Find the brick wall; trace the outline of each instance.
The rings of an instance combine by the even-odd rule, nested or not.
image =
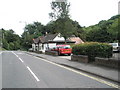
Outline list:
[[[110,58],[103,58],[95,57],[95,64],[97,64],[110,67],[116,68],[120,68],[120,67],[119,64],[120,66],[120,61],[119,60],[115,60]]]
[[[71,58],[72,61],[77,61],[85,63],[86,63],[90,62],[88,60],[88,56],[82,55],[72,55]]]
[[[47,50],[46,49],[45,54],[49,55],[58,56],[58,52],[57,51],[53,51]]]

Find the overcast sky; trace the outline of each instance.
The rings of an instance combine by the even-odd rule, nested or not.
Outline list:
[[[50,2],[52,2],[52,0],[0,0],[0,30],[1,28],[8,29],[13,29],[17,34],[21,35],[25,26],[25,24],[33,23],[35,21],[41,22],[42,24],[46,25],[50,20],[48,13],[52,12],[51,11]],[[72,19],[78,21],[81,26],[88,26],[96,24],[100,21],[103,20],[107,20],[111,17],[118,14],[118,3],[120,0],[69,0],[67,1],[71,3],[70,10],[70,14]]]

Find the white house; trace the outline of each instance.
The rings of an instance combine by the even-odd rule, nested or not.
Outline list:
[[[65,42],[65,40],[63,36],[62,38],[60,33],[57,34],[48,34],[45,36],[41,36],[35,39],[33,39],[32,50],[35,51],[39,51],[46,52],[44,51],[54,47],[58,44],[64,44]],[[73,41],[67,41],[67,43],[76,43]]]
[[[60,33],[56,33],[58,34],[48,34],[45,36],[41,36],[35,39],[33,39],[32,50],[35,51],[39,51],[46,52],[44,51],[54,47],[59,44],[66,44],[64,43],[70,44],[68,43],[72,44],[71,43],[77,44],[82,43],[84,42],[78,37],[71,37],[66,40],[68,41],[65,41],[64,37],[62,37]]]

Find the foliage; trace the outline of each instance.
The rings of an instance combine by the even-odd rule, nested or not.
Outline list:
[[[91,42],[87,42],[82,44],[76,45],[74,45],[72,51],[73,49],[73,54],[76,55],[88,55],[89,60],[94,60],[95,57],[102,57],[107,58],[112,57],[112,46],[106,43]]]
[[[50,15],[49,16],[53,19],[55,19],[62,18],[62,19],[70,17],[69,16],[69,11],[70,3],[66,2],[68,1],[66,0],[63,2],[56,2],[56,1],[51,3],[52,12],[48,14]]]
[[[5,49],[0,47],[0,51],[4,51]]]
[[[15,34],[15,33],[12,29],[8,30],[0,29],[1,32],[2,30],[2,47],[7,50],[17,50],[21,48],[20,41],[21,43],[21,37],[20,39],[19,35]]]
[[[67,0],[63,1],[65,2],[53,2],[51,3],[51,7],[53,12],[52,12],[49,14],[51,18],[55,19],[56,21],[55,20],[55,25],[56,29],[55,30],[60,33],[61,33],[61,34],[65,39],[65,40],[70,36],[72,35],[74,31],[74,27],[72,23],[70,18],[69,17],[69,10],[70,4],[68,4]]]
[[[24,29],[23,37],[27,36],[26,35],[26,34],[33,35],[33,38],[35,38],[41,35],[42,35],[43,28],[44,26],[39,22],[34,22],[33,24],[29,24],[25,26],[25,31]]]
[[[112,17],[108,20],[103,20],[98,23],[98,24],[87,27],[83,27],[83,30],[87,33],[84,34],[86,41],[102,42],[109,42],[107,43],[112,42],[117,42],[119,39],[119,33],[120,25],[119,27],[118,22],[120,19],[120,15],[117,15]]]
[[[43,35],[44,30],[44,26],[39,22],[34,22],[34,23],[26,25],[24,31],[22,35],[22,44],[21,42],[22,48],[25,50],[29,50],[27,49],[31,48],[33,38],[36,38],[42,35]]]
[[[3,38],[2,43],[3,45],[1,46],[7,50],[9,50],[9,46],[8,42],[4,39]]]
[[[42,34],[45,35],[47,33],[45,32],[53,34],[58,33],[56,29],[56,22],[54,21],[50,21],[47,25],[43,27]]]
[[[65,40],[72,35],[74,35],[72,34],[76,32],[76,28],[73,24],[72,22],[73,22],[70,18],[60,19],[62,18],[58,19],[57,19],[55,23],[56,23],[56,30],[58,33],[62,33],[61,34],[65,39]]]
[[[86,40],[89,41],[93,41],[104,42],[108,42],[108,40],[111,42],[112,42],[111,38],[112,35],[104,28],[105,29],[92,30],[89,32],[89,36],[88,34]],[[111,40],[111,41],[110,41],[110,40]]]
[[[9,45],[9,50],[14,50],[14,46],[15,46],[13,42],[10,42]]]

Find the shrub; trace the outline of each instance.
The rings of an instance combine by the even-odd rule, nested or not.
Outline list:
[[[106,43],[91,42],[86,42],[86,43],[75,45],[72,47],[72,51],[74,55],[87,55],[89,59],[90,60],[94,60],[96,56],[97,57],[107,58],[112,57],[112,46]]]

